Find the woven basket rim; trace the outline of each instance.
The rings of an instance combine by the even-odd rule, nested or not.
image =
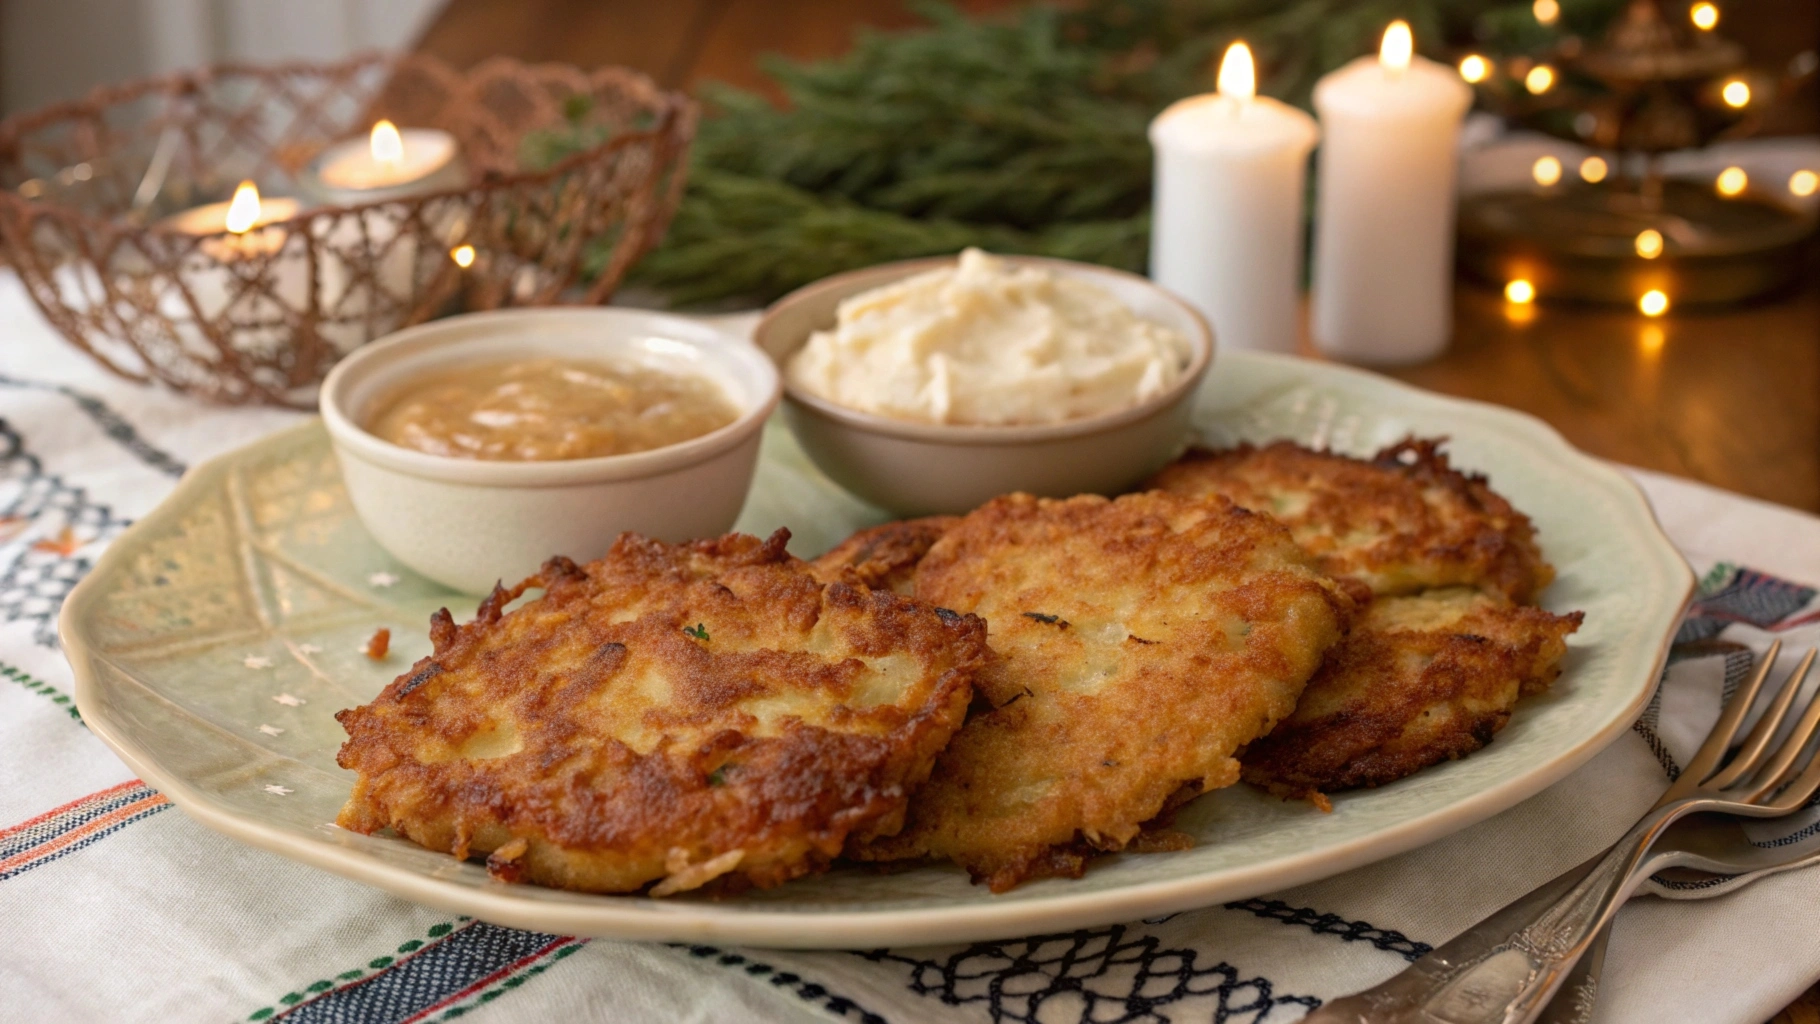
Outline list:
[[[226,62],[95,87],[82,97],[58,102],[0,119],[0,155],[14,148],[22,136],[56,123],[98,117],[105,109],[155,93],[179,94],[194,91],[221,77],[324,74],[371,65],[415,63],[458,78],[473,78],[497,66],[533,72],[578,72],[591,79],[605,72],[628,77],[648,87],[659,102],[655,109],[658,119],[650,128],[624,132],[570,155],[545,168],[493,175],[485,182],[471,182],[434,191],[346,205],[320,204],[305,206],[288,219],[269,221],[269,225],[301,225],[321,216],[336,217],[405,202],[422,202],[483,188],[546,183],[624,148],[663,141],[675,135],[677,128],[693,120],[700,104],[685,93],[665,87],[641,71],[616,65],[587,69],[558,62],[526,62],[502,55],[491,56],[463,71],[426,52],[395,54],[368,49],[340,61],[288,61],[266,65],[243,62]],[[149,232],[172,236],[222,237],[233,233],[226,230],[197,235],[154,221],[140,225],[51,198],[31,199],[9,188],[0,188],[0,204],[22,210],[30,217],[48,217],[79,225],[86,230],[125,235]]]

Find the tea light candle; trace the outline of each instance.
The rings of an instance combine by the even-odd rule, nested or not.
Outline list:
[[[327,203],[345,206],[384,201],[461,186],[467,177],[459,161],[456,142],[450,133],[434,129],[408,128],[401,131],[392,122],[383,119],[375,123],[367,138],[346,140],[327,149],[312,162],[303,177],[307,189]]]
[[[1296,347],[1305,165],[1320,132],[1310,116],[1272,98],[1256,96],[1253,57],[1244,43],[1234,43],[1221,61],[1216,93],[1187,98],[1168,107],[1151,123],[1148,134],[1155,150],[1155,195],[1150,256],[1150,277],[1194,304],[1209,319],[1221,347],[1289,352]]]
[[[228,232],[226,237],[205,239],[200,246],[210,255],[224,262],[237,258],[256,255],[270,255],[281,249],[289,234],[282,228],[267,228],[262,226],[296,217],[300,207],[296,200],[286,197],[261,198],[253,181],[242,181],[230,200],[193,207],[173,215],[163,222],[167,226],[190,235],[215,235]]]
[[[203,257],[187,256],[179,266],[179,280],[195,304],[193,315],[211,322],[236,303],[262,305],[274,300],[298,313],[309,309],[310,274],[307,256],[287,258],[283,251],[291,238],[290,230],[273,222],[288,220],[299,213],[299,202],[287,197],[261,198],[253,182],[243,180],[230,201],[207,204],[179,212],[164,220],[163,225],[186,234],[205,236],[196,247]],[[172,316],[191,315],[180,292],[172,291],[161,301]],[[264,275],[271,283],[270,292],[245,287],[246,280]],[[258,309],[259,317],[274,312]]]
[[[1320,79],[1313,94],[1324,137],[1318,160],[1319,187],[1313,262],[1313,335],[1323,353],[1359,362],[1406,363],[1430,359],[1444,350],[1450,337],[1457,137],[1473,94],[1453,68],[1415,56],[1409,25],[1398,20],[1386,30],[1378,57],[1358,59]]]

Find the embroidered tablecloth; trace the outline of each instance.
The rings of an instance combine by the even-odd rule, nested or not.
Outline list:
[[[430,910],[229,840],[176,813],[83,728],[54,632],[58,604],[108,542],[161,499],[187,467],[298,420],[296,413],[211,407],[113,379],[53,334],[10,274],[0,271],[0,929],[0,1019],[195,1021],[635,1021],[1288,1022],[1333,996],[1375,983],[1491,910],[1612,842],[1652,802],[1710,724],[1725,687],[1750,668],[1750,654],[1681,657],[1637,727],[1568,779],[1502,815],[1416,851],[1312,885],[1190,913],[1073,933],[959,947],[815,953],[634,944],[519,931]],[[1638,898],[1620,916],[1597,1020],[1760,1024],[1820,976],[1820,943],[1813,940],[1820,872],[1795,872],[1701,903]],[[1774,634],[1800,648],[1820,641],[1820,520],[1671,478],[1636,472],[1670,534],[1703,576],[1699,600],[1681,632],[1683,641],[1723,636],[1760,650]]]

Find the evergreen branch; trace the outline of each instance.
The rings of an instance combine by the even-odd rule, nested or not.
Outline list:
[[[1140,270],[1146,258],[1152,168],[1147,124],[1168,102],[1210,89],[1215,63],[1231,39],[1244,37],[1258,57],[1264,93],[1306,107],[1318,76],[1376,47],[1382,28],[1394,17],[1408,19],[1426,50],[1481,46],[1535,30],[1528,0],[1089,0],[1068,11],[1035,4],[1004,20],[973,21],[946,3],[921,4],[928,28],[893,33],[861,32],[848,55],[811,64],[772,59],[764,65],[787,97],[785,106],[725,86],[704,89],[711,113],[698,130],[688,191],[663,244],[635,267],[632,275],[682,305],[728,299],[766,300],[832,273],[893,259],[950,253],[970,244],[998,252],[1053,255]],[[1563,0],[1563,18],[1584,32],[1625,0]]]

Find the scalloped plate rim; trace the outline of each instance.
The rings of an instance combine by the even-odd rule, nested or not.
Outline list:
[[[318,419],[284,429],[193,467],[159,505],[110,545],[64,603],[58,628],[74,673],[76,703],[88,727],[144,780],[194,819],[239,841],[439,909],[530,930],[647,941],[711,941],[780,948],[852,949],[1005,939],[1123,922],[1255,896],[1328,877],[1424,845],[1514,806],[1580,767],[1630,727],[1655,691],[1677,625],[1694,591],[1695,575],[1666,537],[1640,487],[1618,470],[1576,449],[1548,424],[1517,410],[1445,396],[1354,368],[1265,353],[1226,352],[1210,377],[1241,371],[1247,362],[1305,375],[1312,386],[1327,378],[1435,408],[1473,414],[1486,428],[1516,433],[1578,466],[1577,477],[1602,481],[1628,504],[1667,577],[1680,576],[1679,598],[1653,605],[1664,625],[1660,641],[1630,703],[1579,744],[1552,759],[1445,805],[1350,841],[1247,865],[1093,891],[1000,902],[979,888],[980,899],[960,906],[860,911],[754,909],[737,901],[689,902],[540,890],[542,898],[523,895],[517,886],[478,888],[458,885],[324,839],[311,839],[233,810],[164,767],[127,728],[106,715],[82,618],[135,546],[133,540],[155,533],[238,464],[302,434],[323,429]]]

